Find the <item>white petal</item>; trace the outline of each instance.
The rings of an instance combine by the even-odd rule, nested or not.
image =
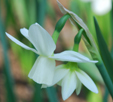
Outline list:
[[[29,40],[30,39],[28,35],[28,29],[24,28],[21,28],[20,30],[21,34]]]
[[[34,46],[36,49],[34,42],[33,40],[32,42],[32,38],[31,40],[28,34],[29,30],[28,32],[28,29],[24,28],[21,29],[20,30],[21,34],[29,40]]]
[[[55,85],[56,83],[59,84],[59,82],[63,79],[61,78],[66,77],[64,76],[68,73],[69,69],[66,69],[64,64],[57,66],[55,69],[53,80],[52,85],[48,86],[44,84],[43,83],[42,88],[44,88],[49,87]],[[61,84],[60,83],[60,85],[61,85]]]
[[[35,24],[34,24],[30,26],[28,34],[30,38],[33,42],[32,41],[33,44],[41,55],[47,55],[45,56],[52,55],[56,47],[56,46],[52,38],[48,32],[37,23]]]
[[[82,87],[82,85],[79,79],[77,77],[77,83],[76,94],[79,95]]]
[[[67,100],[65,99],[69,98],[76,88],[77,81],[75,72],[71,72],[73,73],[69,72],[62,81],[62,85],[61,83],[62,89],[62,94],[63,100]]]
[[[55,56],[50,56],[50,58],[55,59],[60,61],[64,61],[77,62],[89,62],[96,63],[99,61],[93,61],[79,53],[74,51],[63,51],[63,52],[56,54],[53,55]]]
[[[53,81],[53,85],[60,81],[63,77],[66,77],[64,76],[68,73],[69,69],[66,69],[64,64],[60,65],[55,68],[55,71]]]
[[[86,73],[79,69],[79,71],[76,71],[76,73],[78,77],[82,84],[84,84],[84,86],[88,88],[90,90],[95,93],[98,93],[98,90],[94,82],[93,81]]]
[[[14,42],[20,46],[28,50],[30,50],[38,54],[38,52],[34,49],[29,47],[18,40],[6,32],[7,37],[9,38]]]
[[[49,86],[52,84],[54,74],[55,64],[55,60],[52,60],[46,57],[39,56],[36,61],[31,70],[28,76],[36,82],[40,84],[45,84]]]
[[[92,2],[92,9],[95,13],[99,15],[103,15],[110,11],[112,7],[112,1],[110,0],[96,0]]]

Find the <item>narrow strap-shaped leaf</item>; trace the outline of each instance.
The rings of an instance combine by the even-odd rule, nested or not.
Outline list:
[[[0,38],[2,44],[3,52],[5,66],[4,69],[5,80],[6,78],[5,83],[7,95],[7,102],[16,102],[16,98],[14,92],[14,81],[11,74],[10,69],[9,60],[7,54],[7,44],[5,35],[5,31],[2,21],[1,16],[0,14],[0,36],[1,40]],[[1,14],[1,11],[0,13]]]
[[[36,20],[42,27],[44,22],[45,17],[47,4],[47,0],[35,0],[36,4]]]
[[[113,0],[112,1],[112,9],[110,13],[111,13],[111,20],[110,18],[111,22],[111,27],[112,39],[112,46],[111,50],[112,60],[113,58]]]
[[[10,3],[11,5],[11,1],[9,0],[4,0],[7,12],[6,15],[6,19],[5,23],[7,24],[9,22],[7,21],[11,19],[14,24],[16,24],[13,14],[11,7]]]
[[[98,43],[99,48],[100,52],[100,54],[105,65],[109,74],[112,81],[113,83],[113,62],[112,58],[110,54],[107,46],[102,35],[98,24],[96,18],[94,18],[95,28],[96,28],[96,32]]]
[[[49,99],[49,102],[59,102],[58,99],[56,89],[53,87],[48,87],[47,89],[46,87],[46,91]]]
[[[108,98],[109,94],[108,90],[105,86],[105,91],[104,95],[103,102],[108,102]]]
[[[104,65],[102,61],[97,63],[96,64],[96,65],[103,79],[108,90],[112,97],[113,99],[113,84],[110,78]]]
[[[42,102],[41,91],[41,84],[38,84],[34,82],[34,86],[35,88],[33,98],[33,102]]]

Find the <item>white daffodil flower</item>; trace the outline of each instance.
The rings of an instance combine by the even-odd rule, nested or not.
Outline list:
[[[53,80],[53,84],[57,83],[58,84],[62,87],[61,91],[63,100],[65,100],[69,98],[76,88],[76,92],[77,96],[79,94],[81,90],[82,84],[86,87],[91,91],[95,93],[98,93],[98,90],[92,79],[83,71],[81,70],[77,67],[76,67],[75,63],[71,64],[70,62],[66,65],[60,65],[55,68],[55,72]]]
[[[39,24],[35,23],[30,26],[29,30],[28,30],[25,28],[20,29],[21,34],[25,37],[33,44],[36,49],[32,48],[29,47],[18,40],[14,38],[14,37],[7,33],[6,32],[7,37],[8,37],[14,42],[20,46],[28,50],[30,50],[34,52],[39,55],[40,55],[36,60],[28,76],[29,77],[35,81],[36,82],[40,84],[44,84],[49,86],[50,85],[52,84],[54,74],[55,66],[55,60],[63,61],[80,62],[98,62],[96,61],[92,61],[77,52],[71,51],[65,51],[61,53],[57,54],[54,54],[54,50],[56,49],[56,46],[52,38],[46,30],[42,28]]]
[[[91,5],[92,9],[94,12],[95,13],[98,15],[103,15],[110,11],[112,7],[112,0],[82,0],[80,1],[87,2],[91,2]]]

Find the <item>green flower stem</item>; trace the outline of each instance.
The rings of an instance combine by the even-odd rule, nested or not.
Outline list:
[[[82,34],[84,30],[85,29],[80,29],[76,36],[75,36],[74,40],[74,44],[73,51],[74,51],[78,52],[80,40],[81,40]]]
[[[69,14],[65,14],[64,16],[60,18],[60,19],[57,23],[55,27],[55,29],[53,33],[52,37],[55,43],[55,45],[57,41],[59,36],[60,32],[64,26],[66,22],[71,16]]]
[[[73,49],[73,51],[78,52],[79,46],[79,44],[74,44]]]
[[[59,36],[60,32],[59,32],[56,30],[55,30],[52,36],[53,40],[55,43],[56,44]]]
[[[96,66],[97,66],[100,73],[104,81],[106,86],[107,86],[108,90],[112,97],[113,99],[113,84],[110,78],[104,65],[102,61],[101,61],[97,63],[96,62]]]

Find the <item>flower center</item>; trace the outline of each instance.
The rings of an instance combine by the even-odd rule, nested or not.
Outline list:
[[[65,66],[68,70],[69,68],[71,72],[73,72],[79,70],[77,63],[73,62],[68,62]]]

